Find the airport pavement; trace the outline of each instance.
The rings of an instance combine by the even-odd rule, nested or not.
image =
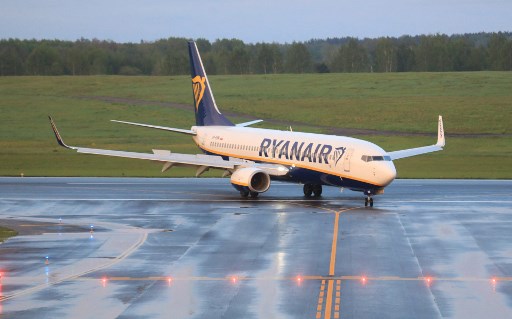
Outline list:
[[[387,188],[384,195],[375,197],[374,209],[363,208],[364,198],[357,193],[324,187],[324,196],[319,200],[304,200],[300,185],[273,183],[269,191],[256,200],[242,200],[226,179],[49,178],[0,178],[0,224],[20,230],[20,235],[0,245],[0,318],[344,318],[512,318],[512,181],[397,180]]]

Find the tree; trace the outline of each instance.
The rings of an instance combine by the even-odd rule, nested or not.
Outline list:
[[[468,40],[463,38],[453,39],[448,49],[449,49],[453,65],[452,68],[455,71],[471,71],[473,70],[470,64],[470,58],[474,49],[474,45],[471,44]]]
[[[508,39],[502,32],[492,34],[488,45],[489,57],[489,65],[492,70],[512,70],[512,40]]]
[[[380,38],[377,42],[375,52],[375,70],[378,72],[396,72],[398,65],[397,61],[398,57],[398,49],[390,38]]]
[[[415,48],[416,64],[416,70],[419,71],[439,72],[444,71],[453,71],[453,64],[452,57],[449,53],[449,38],[445,35],[438,34],[433,36],[422,36],[419,45]]]
[[[9,40],[9,41],[4,43],[0,43],[0,75],[24,75],[24,64],[23,66],[24,59],[23,55],[20,49],[20,45],[19,40],[14,41]]]
[[[512,32],[480,33],[447,36],[442,34],[415,36],[389,37],[374,39],[337,38],[315,39],[306,42],[287,44],[267,43],[247,44],[237,39],[220,39],[212,43],[204,39],[195,40],[209,74],[236,74],[259,73],[263,74],[287,72],[295,73],[314,72],[368,72],[374,70],[380,72],[438,71],[512,70]],[[189,74],[189,68],[187,39],[170,37],[152,42],[124,43],[83,38],[76,41],[0,39],[0,75],[54,75],[125,74],[174,75]]]
[[[302,73],[311,72],[312,68],[312,59],[310,54],[307,48],[304,44],[295,42],[288,48],[286,52],[285,65],[285,71],[291,73]]]
[[[257,73],[261,73],[265,74],[272,73],[278,73],[282,68],[282,56],[278,44],[273,44],[259,43],[255,45],[255,62],[254,71]]]
[[[411,43],[406,43],[402,42],[397,49],[397,72],[407,72],[412,71],[415,67],[415,44]]]
[[[233,43],[232,52],[231,50],[230,58],[231,62],[229,67],[230,73],[243,74],[250,73],[250,56],[243,41],[238,41]]]
[[[44,45],[37,46],[30,54],[27,59],[27,66],[30,74],[35,75],[53,75],[62,74],[63,69],[59,58],[57,50],[49,45],[43,44]]]
[[[357,72],[370,72],[370,67],[369,60],[367,51],[363,46],[359,44],[358,40],[354,38],[351,38],[348,43],[341,46],[338,51],[334,56],[332,60],[330,69],[335,72],[346,72],[350,73]]]

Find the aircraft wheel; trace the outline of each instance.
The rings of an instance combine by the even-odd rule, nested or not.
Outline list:
[[[370,197],[369,202],[370,207],[373,207],[374,201],[373,203],[373,198],[371,198]]]
[[[308,198],[312,196],[313,192],[313,185],[308,183],[309,184],[304,184],[303,190],[305,197],[309,197]]]
[[[249,195],[249,191],[247,190],[240,190],[240,194],[242,198],[247,198]]]
[[[320,197],[322,193],[322,185],[318,184],[314,184],[312,190],[313,188],[314,197]]]
[[[365,207],[367,207],[369,203],[369,202],[368,198],[365,198]]]
[[[250,197],[253,198],[257,198],[259,194],[258,192],[252,192],[251,190],[250,195]]]

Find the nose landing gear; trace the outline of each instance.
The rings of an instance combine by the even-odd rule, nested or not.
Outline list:
[[[369,207],[367,206],[373,207],[373,198],[370,196],[372,196],[372,192],[370,191],[366,191],[364,192],[367,197],[365,199],[365,207]]]

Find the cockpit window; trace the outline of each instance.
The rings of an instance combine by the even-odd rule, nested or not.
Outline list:
[[[375,156],[363,155],[361,159],[366,162],[377,161],[391,161],[391,160],[390,156]]]

